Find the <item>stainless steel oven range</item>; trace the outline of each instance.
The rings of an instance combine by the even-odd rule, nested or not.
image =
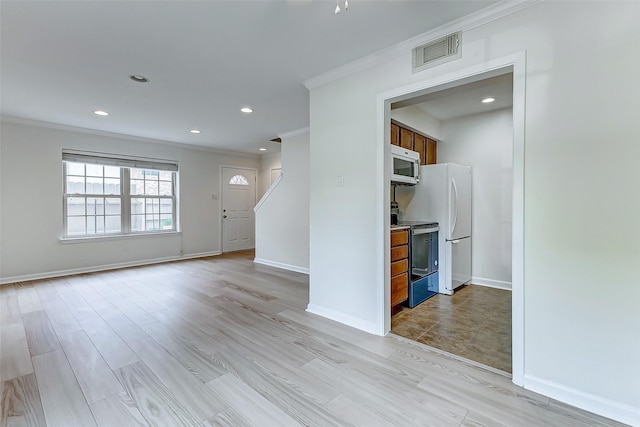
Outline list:
[[[415,221],[402,221],[399,225],[410,226],[409,258],[411,262],[411,277],[409,285],[409,292],[408,305],[412,308],[439,292],[438,291],[439,282],[438,269],[438,235],[439,227],[437,222]]]

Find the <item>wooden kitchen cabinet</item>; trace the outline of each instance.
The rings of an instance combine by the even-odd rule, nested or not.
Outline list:
[[[400,146],[400,127],[397,125],[392,123],[391,126],[391,137],[390,141],[392,145]]]
[[[420,134],[414,132],[414,146],[413,150],[420,154],[420,164],[423,165],[428,164],[426,163],[427,157],[426,152],[427,138]]]
[[[437,141],[398,122],[393,121],[391,124],[391,144],[400,146],[420,153],[420,161],[421,165],[433,164],[437,163],[436,153],[437,151]]]
[[[435,164],[437,163],[437,159],[436,155],[437,151],[436,141],[431,139],[427,138],[426,153],[425,157],[427,161],[423,164]]]
[[[402,128],[400,128],[400,146],[403,148],[410,149],[408,150],[413,150],[413,138],[414,132],[408,129]]]
[[[399,230],[392,230],[390,235],[391,245],[391,302],[392,312],[399,310],[399,304],[407,300],[408,298],[409,272],[408,249],[408,229],[401,229]]]

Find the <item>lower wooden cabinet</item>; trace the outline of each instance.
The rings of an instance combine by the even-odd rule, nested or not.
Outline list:
[[[394,311],[394,307],[399,308],[398,305],[408,299],[409,270],[408,251],[408,229],[391,230],[391,300],[392,312]]]
[[[391,278],[391,307],[396,306],[401,303],[408,299],[408,273],[406,272]]]

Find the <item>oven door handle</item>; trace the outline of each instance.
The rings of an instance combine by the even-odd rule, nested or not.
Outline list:
[[[414,229],[412,232],[413,235],[419,235],[431,233],[439,231],[439,227],[433,227],[435,228],[418,229]]]

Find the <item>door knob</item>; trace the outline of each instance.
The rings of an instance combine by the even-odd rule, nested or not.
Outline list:
[[[227,216],[225,215],[223,215],[223,218],[227,218]]]

